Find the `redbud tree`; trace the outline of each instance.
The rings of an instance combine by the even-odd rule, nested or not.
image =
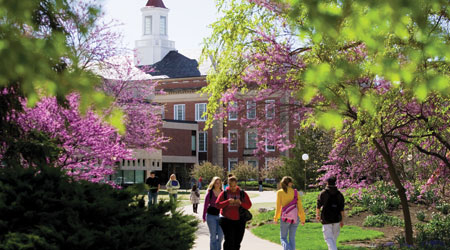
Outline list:
[[[86,94],[82,91],[63,96],[52,97],[59,89],[50,82],[34,87],[38,90],[22,98],[22,107],[17,108],[11,119],[18,123],[24,131],[37,130],[48,134],[59,141],[59,145],[63,150],[57,164],[68,170],[68,174],[78,179],[83,179],[95,182],[101,181],[115,172],[115,163],[121,159],[130,159],[132,148],[142,148],[150,151],[161,148],[167,140],[161,133],[162,122],[158,108],[150,100],[154,93],[155,83],[140,78],[145,74],[135,68],[130,58],[126,57],[120,43],[121,35],[113,30],[117,23],[105,20],[104,15],[94,1],[69,1],[66,7],[56,14],[55,19],[62,31],[66,42],[66,55],[62,60],[70,70],[83,72],[91,78],[81,80],[81,86],[91,89]],[[29,27],[30,36],[43,40],[50,39],[54,30],[48,27],[35,30]],[[107,80],[101,77],[102,72],[115,79]],[[19,89],[27,85],[18,85]],[[80,90],[72,88],[68,91]],[[23,109],[23,113],[18,112]]]
[[[429,186],[439,179],[449,180],[448,153],[450,149],[447,139],[449,91],[449,25],[448,3],[437,0],[424,2],[382,1],[264,0],[221,0],[217,5],[223,16],[212,25],[213,34],[205,40],[204,58],[213,58],[215,66],[208,76],[209,84],[203,91],[211,95],[208,106],[209,118],[226,119],[232,105],[246,98],[260,103],[267,99],[277,97],[278,120],[262,119],[251,120],[240,119],[242,125],[258,128],[258,136],[283,150],[290,147],[290,139],[283,135],[286,124],[282,114],[294,120],[297,126],[319,126],[336,131],[335,149],[331,152],[324,177],[338,175],[341,186],[354,184],[364,186],[380,178],[389,179],[396,187],[401,201],[405,222],[406,243],[413,244],[412,228],[405,186],[408,186],[408,178],[411,173]],[[406,162],[420,159],[420,164],[414,164],[414,170],[402,171]]]

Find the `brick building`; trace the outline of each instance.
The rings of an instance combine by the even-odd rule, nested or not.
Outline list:
[[[230,171],[237,162],[244,162],[259,168],[265,167],[268,161],[281,155],[277,148],[269,145],[266,146],[267,155],[263,158],[254,157],[253,151],[256,147],[257,139],[255,131],[240,127],[237,121],[238,116],[256,117],[258,115],[263,115],[267,118],[278,115],[273,105],[274,99],[269,99],[259,103],[255,103],[243,97],[239,105],[245,105],[245,112],[229,115],[226,127],[222,121],[215,121],[213,128],[204,131],[206,117],[202,116],[206,109],[208,97],[197,92],[202,88],[207,85],[206,76],[199,71],[197,61],[186,57],[175,50],[175,43],[168,40],[167,32],[168,24],[168,11],[162,0],[149,0],[141,10],[142,14],[142,38],[136,42],[136,66],[152,66],[153,70],[149,74],[156,78],[152,81],[159,81],[159,88],[163,89],[165,94],[157,94],[151,102],[161,105],[161,112],[164,120],[163,134],[172,140],[164,146],[168,148],[150,156],[138,150],[134,152],[138,162],[123,162],[119,165],[121,170],[116,178],[124,178],[123,176],[140,176],[132,180],[136,183],[143,182],[149,170],[154,170],[163,181],[168,179],[171,173],[175,173],[183,186],[188,187],[190,181],[189,172],[193,165],[204,161],[208,161],[223,167],[225,171]],[[292,140],[294,132],[294,127],[290,120],[286,118],[285,128]],[[143,165],[143,158],[156,162],[161,165]],[[228,137],[230,141],[226,144],[218,143],[217,138]]]

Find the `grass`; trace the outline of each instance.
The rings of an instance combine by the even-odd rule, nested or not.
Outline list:
[[[307,223],[303,226],[299,225],[296,235],[296,248],[303,250],[326,250],[328,249],[323,237],[322,229],[322,225],[318,223]],[[338,239],[338,247],[340,250],[344,250],[365,249],[352,246],[343,245],[339,243],[360,240],[367,240],[382,237],[385,235],[381,232],[372,230],[365,230],[356,226],[344,226],[341,230]],[[252,229],[252,232],[257,236],[275,243],[280,244],[280,228],[279,224],[267,224]]]

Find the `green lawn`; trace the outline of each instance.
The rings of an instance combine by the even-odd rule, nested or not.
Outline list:
[[[328,250],[324,240],[322,230],[322,225],[319,223],[306,223],[304,226],[299,225],[296,236],[296,248],[302,250]],[[338,248],[341,250],[363,249],[355,247],[342,245],[339,242],[343,242],[372,239],[384,236],[382,232],[371,230],[365,230],[356,226],[344,226],[341,230],[340,234],[338,238]],[[280,228],[279,224],[267,224],[262,226],[253,228],[252,231],[258,237],[280,244]]]

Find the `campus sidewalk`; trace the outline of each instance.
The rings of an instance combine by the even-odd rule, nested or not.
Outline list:
[[[273,250],[282,249],[282,246],[259,238],[246,229],[243,240],[241,244],[241,250]],[[209,233],[207,225],[202,221],[200,224],[197,233],[197,238],[193,250],[209,250]],[[260,196],[251,199],[253,204],[260,203],[275,202],[276,198],[276,192],[272,191],[267,191],[261,192],[255,191],[246,191],[249,193],[256,193]],[[192,205],[183,207],[184,213],[195,215],[201,220],[202,220],[203,208],[204,203],[200,203],[198,210],[199,214],[194,214],[192,210]]]

